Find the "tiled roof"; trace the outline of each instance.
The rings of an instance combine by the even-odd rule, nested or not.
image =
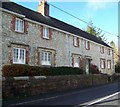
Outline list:
[[[52,17],[46,17],[39,13],[35,11],[29,9],[13,2],[3,2],[2,4],[2,8],[22,15],[25,15],[25,17],[34,21],[35,21],[51,26],[67,32],[77,35],[90,40],[103,45],[111,48],[111,47],[101,40],[94,36],[90,34],[89,34],[86,32],[78,28],[66,23]]]

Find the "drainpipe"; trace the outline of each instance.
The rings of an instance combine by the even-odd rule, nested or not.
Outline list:
[[[72,66],[72,62],[71,55],[72,54],[71,51],[71,44],[70,39],[70,35],[67,35],[67,44],[69,56],[69,66],[71,67]]]

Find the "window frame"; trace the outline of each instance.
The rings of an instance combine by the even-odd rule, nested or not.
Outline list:
[[[74,44],[73,44],[76,48],[78,45],[77,37],[75,36],[73,37],[74,39],[73,38],[74,42],[73,40]]]
[[[85,44],[85,48],[86,50],[90,50],[90,41],[87,41],[86,39]]]
[[[105,50],[104,46],[100,46],[100,52],[103,54]]]
[[[43,38],[46,39],[50,39],[49,34],[49,28],[48,27],[44,27],[43,30]]]
[[[100,67],[101,69],[105,69],[106,67],[106,60],[101,58],[100,61]]]
[[[23,20],[19,18],[15,18],[15,32],[24,33],[24,28],[25,28],[24,24],[24,20]]]
[[[108,49],[107,52],[108,55],[110,55],[110,49]]]
[[[46,66],[52,66],[52,53],[47,51],[42,51],[41,54],[41,65]]]
[[[22,48],[16,48],[14,46],[13,51],[13,64],[26,64],[26,49]],[[24,62],[20,61],[21,54],[21,50],[24,51],[24,56],[21,56],[24,58],[23,61]],[[14,50],[16,49],[18,52],[17,58],[18,56],[17,60],[19,61],[15,61],[15,51]]]
[[[74,63],[73,67],[79,68],[80,66],[80,58],[78,57],[74,57]]]
[[[111,60],[107,60],[107,69],[111,69]],[[108,67],[108,65],[109,65],[109,66]]]

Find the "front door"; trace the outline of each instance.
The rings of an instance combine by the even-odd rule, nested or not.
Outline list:
[[[90,59],[86,59],[86,74],[89,74],[90,72]]]

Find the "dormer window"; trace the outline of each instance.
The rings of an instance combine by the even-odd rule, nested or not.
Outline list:
[[[46,26],[43,30],[43,38],[48,39],[49,39],[49,28],[47,27]]]
[[[16,18],[15,21],[15,31],[17,32],[24,33],[24,21],[22,19]]]
[[[104,47],[102,45],[100,48],[100,51],[103,55],[104,51]]]

